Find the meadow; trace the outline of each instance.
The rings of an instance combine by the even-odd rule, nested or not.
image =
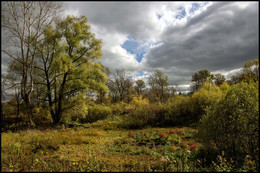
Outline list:
[[[163,128],[155,127],[133,130],[122,129],[118,128],[120,117],[110,117],[105,120],[101,120],[94,123],[87,123],[82,127],[75,127],[71,128],[61,125],[54,128],[48,128],[44,130],[25,130],[17,132],[7,132],[1,134],[2,139],[1,143],[2,149],[1,155],[2,161],[2,171],[6,172],[13,171],[15,172],[20,171],[48,171],[46,172],[55,171],[61,172],[70,171],[102,171],[107,172],[139,171],[143,172],[158,171],[203,171],[202,162],[196,158],[196,152],[201,144],[193,138],[198,130],[191,127],[173,127]]]
[[[34,124],[28,126],[28,120],[24,110],[25,105],[21,103],[19,116],[15,115],[17,111],[17,105],[12,101],[3,104],[1,124],[1,168],[3,172],[27,172],[31,171],[42,172],[120,172],[209,172],[238,172],[257,171],[259,167],[258,160],[259,155],[258,136],[259,103],[258,98],[258,83],[250,81],[248,83],[243,81],[231,86],[225,84],[220,87],[206,83],[196,92],[190,96],[178,95],[171,98],[165,103],[149,103],[148,99],[141,97],[134,97],[130,103],[122,102],[102,104],[97,104],[90,100],[87,106],[88,113],[83,115],[71,112],[64,114],[59,124],[53,124],[52,118],[45,105],[35,106],[32,111]]]

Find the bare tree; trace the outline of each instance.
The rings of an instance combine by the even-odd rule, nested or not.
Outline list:
[[[148,82],[151,87],[150,89],[152,93],[156,93],[156,96],[160,98],[158,99],[162,102],[164,102],[166,98],[166,94],[168,89],[169,82],[168,84],[168,76],[162,72],[158,70],[156,70],[153,74],[149,76]]]
[[[127,99],[128,103],[130,101],[130,97],[129,97],[132,92],[133,82],[131,79],[129,73],[128,75],[124,69],[116,69],[116,71],[114,75],[108,81],[108,86],[110,91],[110,95],[112,96],[114,102],[118,100],[117,98],[119,98],[120,101],[122,101],[125,99]]]
[[[17,1],[19,2],[11,1],[2,2],[2,9],[1,20],[2,29],[6,34],[8,40],[5,41],[9,43],[9,45],[2,49],[2,52],[9,57],[18,62],[22,65],[21,90],[21,96],[25,103],[27,108],[27,113],[29,124],[27,125],[31,125],[32,121],[31,102],[31,94],[34,88],[34,65],[37,51],[37,47],[39,42],[43,37],[43,32],[46,26],[53,23],[59,13],[61,9],[61,4],[59,3],[48,1]]]
[[[139,96],[140,95],[144,92],[143,91],[144,87],[145,89],[145,82],[142,80],[137,80],[136,82],[135,80],[135,84],[136,84],[134,88],[135,88],[135,90]]]
[[[131,80],[129,75],[126,73],[124,69],[116,69],[116,72],[114,78],[115,76],[115,83],[120,96],[120,101],[122,101],[126,96],[129,92],[130,87],[131,88],[133,84]]]

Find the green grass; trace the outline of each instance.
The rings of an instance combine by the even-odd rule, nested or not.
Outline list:
[[[1,134],[2,139],[1,157],[2,171],[100,171],[104,172],[139,171],[143,172],[154,171],[195,171],[200,169],[197,163],[188,160],[191,158],[187,154],[187,147],[195,143],[198,149],[201,145],[193,139],[193,135],[197,133],[196,129],[189,127],[181,127],[179,132],[175,134],[168,134],[167,138],[160,137],[160,133],[167,133],[173,128],[148,128],[140,130],[127,130],[119,128],[120,119],[116,117],[85,125],[91,128],[66,128],[62,127],[44,130],[31,130],[21,131],[14,133],[9,132]],[[136,134],[135,136],[129,136],[130,131]]]

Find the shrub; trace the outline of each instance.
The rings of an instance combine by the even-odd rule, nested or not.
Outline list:
[[[113,113],[112,112],[112,111],[110,107],[102,105],[95,105],[91,106],[88,106],[88,115],[87,113],[86,118],[81,120],[83,122],[94,122],[98,120],[101,120],[106,118]]]
[[[194,121],[191,113],[191,98],[190,96],[178,95],[168,100],[166,106],[169,112],[169,115],[167,123],[169,125],[175,125],[188,124]]]
[[[192,95],[191,102],[192,115],[193,115],[195,120],[198,121],[200,120],[203,114],[205,114],[205,108],[211,105],[212,105],[222,98],[222,94],[223,94],[219,87],[210,83],[205,82],[203,85],[199,90],[200,91],[196,92]]]
[[[251,156],[258,160],[259,154],[258,137],[259,103],[258,83],[250,82],[249,84],[242,82],[232,86],[225,97],[218,102],[211,106],[206,109],[206,114],[202,118],[199,124],[199,136],[202,140],[205,146],[210,145],[215,145],[219,151],[224,151],[228,156],[236,158],[244,158],[246,154]]]
[[[222,94],[223,98],[229,90],[230,88],[230,87],[228,83],[224,82],[224,83],[220,85],[220,90],[222,91],[223,95]]]
[[[37,126],[38,125],[39,125],[45,122],[51,122],[52,120],[50,113],[48,109],[44,108],[44,106],[35,106],[32,111],[33,113],[33,119]]]
[[[136,109],[123,117],[123,122],[122,127],[129,128],[142,128],[146,126],[156,126],[163,125],[165,122],[167,116],[167,112],[168,112],[165,106],[163,105],[153,104],[149,104],[151,105],[143,105],[145,106],[136,107]]]
[[[121,102],[117,103],[110,105],[111,110],[113,115],[122,115],[127,114],[133,111],[134,109],[135,111],[135,109],[134,105],[128,104],[124,102]]]
[[[141,96],[137,96],[133,97],[133,99],[131,103],[132,105],[137,107],[138,105],[138,107],[143,106],[149,105],[149,100],[147,98],[143,98],[142,94]]]

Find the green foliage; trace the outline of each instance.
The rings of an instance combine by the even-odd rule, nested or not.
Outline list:
[[[85,118],[80,120],[82,121],[80,122],[94,122],[98,120],[101,120],[106,118],[113,113],[112,112],[112,111],[110,107],[102,105],[89,105],[88,108],[88,112]]]
[[[259,80],[259,63],[258,59],[253,60],[255,61],[250,60],[245,63],[242,69],[239,74],[235,75],[233,75],[230,81],[231,84],[235,84],[242,81],[247,82],[247,83],[251,81],[252,80],[256,82],[260,81]]]
[[[133,98],[131,102],[132,105],[136,107],[140,107],[144,106],[149,105],[149,100],[145,98],[141,95],[142,96],[137,96],[133,97]]]
[[[108,89],[106,85],[107,77],[104,71],[103,66],[99,63],[95,62],[96,59],[100,59],[102,57],[101,44],[101,40],[95,38],[95,34],[90,32],[90,25],[87,24],[87,18],[84,16],[68,16],[64,19],[57,22],[55,28],[52,26],[47,27],[44,33],[45,38],[40,47],[38,53],[41,61],[37,67],[41,72],[40,78],[46,83],[39,82],[45,87],[46,92],[42,91],[42,97],[48,99],[50,111],[54,123],[59,123],[59,122],[63,115],[72,114],[71,118],[75,117],[84,118],[84,115],[87,113],[86,104],[87,99],[85,98],[87,92],[108,92]]]
[[[241,78],[245,81],[248,82],[251,80],[256,81],[254,82],[259,81],[259,63],[258,59],[256,59],[253,61],[251,60],[247,61],[243,67],[243,70]]]
[[[169,112],[169,117],[167,121],[165,122],[169,125],[175,125],[188,124],[193,122],[194,120],[194,118],[192,116],[192,105],[191,101],[192,101],[190,96],[179,95],[174,97],[173,97],[170,99],[168,101],[166,105]]]
[[[215,85],[205,82],[201,88],[200,87],[199,91],[194,93],[191,98],[192,100],[192,102],[190,106],[192,107],[192,114],[197,122],[198,121],[199,121],[202,116],[205,112],[205,110],[208,106],[212,105],[216,102],[221,99],[222,95],[221,89]]]
[[[80,94],[78,95],[73,97],[65,102],[65,105],[68,109],[65,110],[63,116],[67,117],[71,117],[67,119],[69,120],[71,118],[72,121],[74,121],[78,119],[85,119],[88,112],[87,101],[88,101],[85,95],[84,94]]]
[[[46,106],[42,105],[38,106],[34,106],[33,110],[32,108],[33,115],[33,119],[36,125],[38,125],[43,124],[47,122],[48,123],[52,121],[51,118],[50,112],[49,112],[47,108],[46,110]]]
[[[219,74],[215,74],[214,77],[215,82],[214,83],[218,86],[219,86],[224,83],[226,79],[225,79],[224,75]]]
[[[110,106],[112,110],[113,115],[124,115],[129,113],[133,111],[135,108],[132,104],[128,104],[122,101],[122,102],[115,103],[110,105]]]
[[[258,83],[252,82],[247,83],[243,82],[233,85],[225,97],[211,106],[206,109],[206,114],[202,118],[200,122],[199,129],[199,135],[204,142],[205,145],[215,145],[219,151],[224,151],[228,156],[237,158],[244,158],[248,154],[253,157],[258,159],[259,155],[258,156],[259,148],[258,143],[259,135],[258,133],[259,129],[258,125],[259,115],[259,95],[258,90],[259,88]]]
[[[213,75],[211,75],[211,74],[208,70],[204,69],[206,70],[201,70],[197,72],[192,75],[192,82],[194,82],[193,87],[194,87],[193,89],[194,91],[198,91],[200,88],[204,83],[204,82],[211,81],[213,79]]]
[[[229,90],[230,89],[230,85],[226,82],[222,83],[220,86],[220,90],[221,90],[223,94],[223,98]]]
[[[132,111],[128,114],[126,114],[123,118],[123,122],[122,127],[129,128],[142,128],[146,126],[156,126],[163,123],[164,122],[167,112],[166,108],[161,104],[160,105],[156,104],[148,104],[150,105],[146,105],[138,107],[137,107]]]
[[[196,92],[191,96],[187,96],[181,95],[170,98],[166,103],[162,104],[148,104],[147,101],[143,100],[139,97],[135,97],[132,102],[132,106],[134,107],[134,111],[130,111],[127,115],[124,116],[123,127],[132,128],[142,128],[146,126],[164,126],[183,125],[187,125],[199,121],[199,120],[205,112],[205,108],[211,105],[219,100],[225,94],[227,86],[223,86],[223,93],[220,88],[210,83],[205,83],[198,92]]]

